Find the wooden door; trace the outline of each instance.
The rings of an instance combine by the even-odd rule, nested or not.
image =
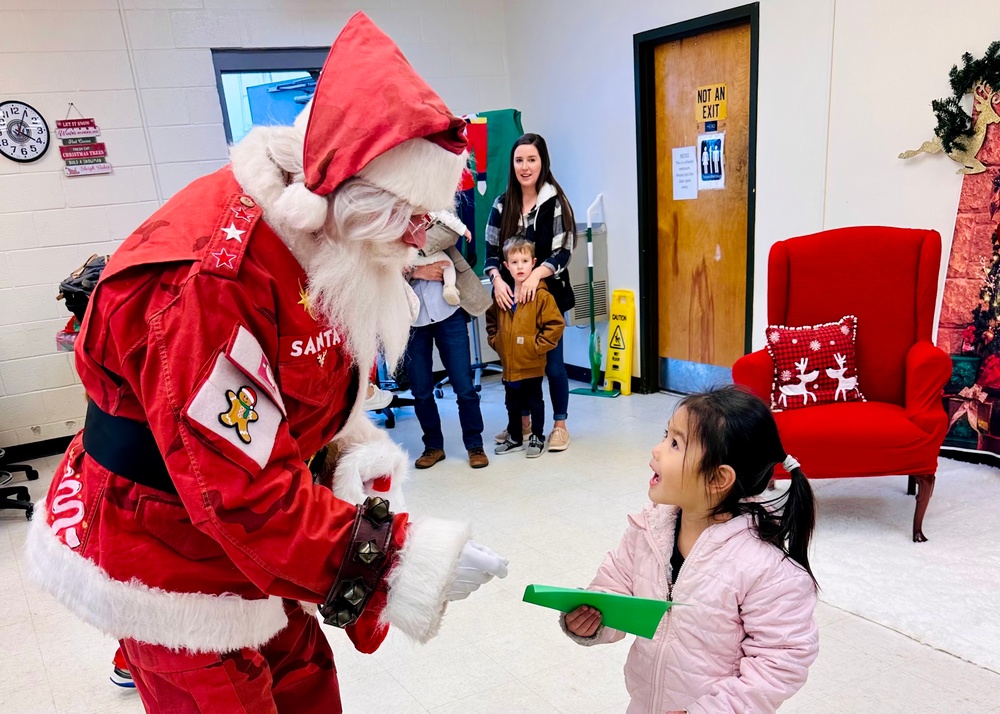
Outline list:
[[[750,22],[665,42],[654,49],[655,100],[656,208],[658,272],[658,326],[661,387],[677,391],[693,391],[729,380],[729,367],[746,352],[748,284],[748,188],[750,159],[751,37]],[[673,148],[696,147],[696,170],[707,169],[707,179],[715,172],[724,174],[724,189],[697,191],[697,198],[680,200],[674,195]],[[720,172],[712,163],[711,149],[718,145],[713,141],[698,142],[700,136],[724,132]],[[716,127],[706,123],[719,113],[719,98],[725,101],[725,118],[716,118]]]

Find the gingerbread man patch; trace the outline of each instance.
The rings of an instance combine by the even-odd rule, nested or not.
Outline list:
[[[280,425],[284,418],[283,413],[266,388],[249,379],[244,369],[236,364],[223,352],[216,357],[213,369],[197,390],[185,409],[185,417],[201,434],[222,449],[223,453],[237,461],[248,459],[263,469],[269,461]]]
[[[257,403],[257,394],[251,387],[241,386],[238,393],[230,389],[226,390],[226,397],[230,402],[229,410],[218,414],[219,421],[224,425],[235,428],[240,439],[245,444],[251,444],[252,438],[249,429],[249,424],[259,419],[259,413],[253,409]]]

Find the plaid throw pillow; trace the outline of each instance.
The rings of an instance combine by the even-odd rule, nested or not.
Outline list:
[[[858,385],[855,355],[856,316],[848,315],[835,322],[809,326],[791,327],[780,325],[769,325],[766,332],[768,350],[774,362],[774,372],[771,395],[771,407],[773,411],[792,410],[808,406],[843,401],[866,401]]]

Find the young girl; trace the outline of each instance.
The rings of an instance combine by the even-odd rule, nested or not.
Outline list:
[[[667,611],[653,639],[636,638],[625,665],[626,686],[632,698],[627,714],[772,712],[801,687],[818,652],[818,630],[813,617],[817,587],[808,562],[807,550],[814,523],[814,503],[811,489],[797,462],[783,450],[772,413],[759,399],[734,387],[687,397],[672,416],[663,441],[652,452],[649,506],[631,518],[620,546],[606,557],[589,589],[684,603]],[[602,627],[600,611],[584,606],[562,617],[565,632],[584,646],[622,640],[624,633]],[[758,501],[779,462],[791,473],[791,485],[785,496],[772,502]]]
[[[506,191],[495,199],[486,228],[486,259],[483,272],[491,279],[497,307],[508,311],[514,302],[525,303],[533,299],[540,281],[544,281],[560,312],[565,313],[574,307],[575,301],[567,270],[575,243],[575,221],[570,203],[552,173],[546,143],[540,135],[528,133],[517,139],[512,147],[510,177]],[[570,436],[565,424],[568,414],[569,386],[561,340],[555,348],[547,353],[545,374],[548,378],[552,403],[554,426],[548,440],[548,451],[564,451],[570,445]],[[516,294],[513,288],[513,279],[503,266],[502,246],[515,235],[533,242],[537,265]],[[526,436],[530,429],[529,416],[522,414],[522,429]],[[497,444],[503,444],[509,435],[505,430],[496,436]]]

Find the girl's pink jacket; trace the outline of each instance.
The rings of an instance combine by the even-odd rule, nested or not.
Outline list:
[[[639,514],[630,516],[628,527],[617,550],[608,553],[589,589],[685,603],[667,611],[652,640],[637,636],[625,664],[626,685],[632,699],[627,714],[659,714],[682,709],[692,714],[771,713],[805,684],[808,668],[818,655],[818,629],[814,619],[816,592],[810,575],[771,544],[759,540],[748,515],[709,527],[694,544],[675,582],[671,582],[669,563],[678,508],[650,504]],[[626,633],[602,627],[590,638],[571,637],[585,646],[622,640]]]

